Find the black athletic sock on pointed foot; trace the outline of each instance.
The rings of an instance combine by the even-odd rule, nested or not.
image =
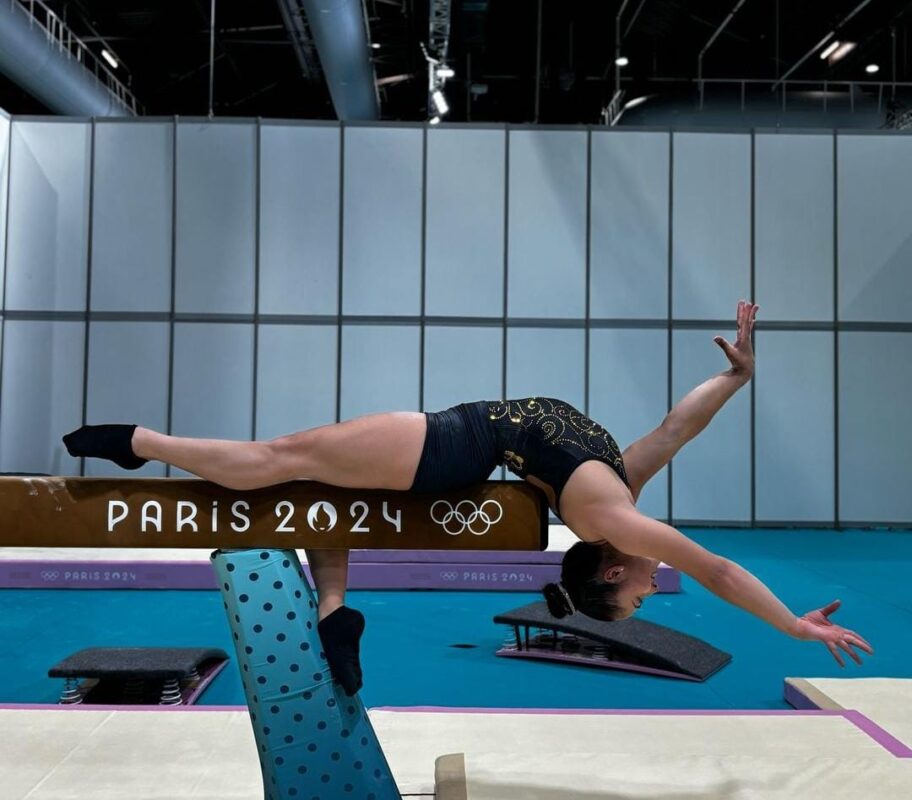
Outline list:
[[[362,672],[359,657],[360,641],[365,625],[364,617],[359,611],[342,606],[318,623],[318,630],[332,675],[340,683],[347,696],[354,696],[362,686]]]
[[[133,452],[131,442],[136,425],[115,425],[84,426],[64,436],[63,441],[70,455],[76,457],[84,456],[108,459],[125,469],[134,470],[146,464],[148,460],[137,457]]]

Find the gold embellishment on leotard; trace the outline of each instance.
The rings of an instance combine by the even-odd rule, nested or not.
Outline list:
[[[616,442],[607,430],[568,404],[558,400],[536,397],[525,399],[490,403],[488,407],[490,419],[495,421],[509,418],[510,422],[521,425],[525,429],[537,428],[546,443],[553,445],[571,445],[612,466],[626,482],[626,475],[622,455]],[[504,453],[509,467],[511,462]]]
[[[508,463],[512,466],[521,471],[524,465],[525,460],[522,456],[518,456],[512,451],[504,451],[504,461]]]

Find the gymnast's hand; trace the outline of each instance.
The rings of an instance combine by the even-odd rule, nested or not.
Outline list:
[[[841,627],[832,623],[828,618],[832,614],[841,606],[841,600],[835,600],[823,608],[805,614],[798,621],[797,638],[808,641],[814,640],[823,642],[841,667],[845,666],[838,648],[847,652],[856,663],[861,664],[861,658],[851,647],[856,647],[872,655],[874,650],[865,639],[853,631]]]
[[[714,341],[722,349],[732,365],[731,373],[749,380],[753,375],[755,362],[751,339],[756,313],[760,306],[744,301],[739,301],[737,311],[737,334],[734,347],[721,336],[714,337]]]

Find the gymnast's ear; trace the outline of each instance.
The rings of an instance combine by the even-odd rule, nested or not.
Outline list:
[[[602,580],[607,583],[617,584],[623,581],[625,577],[625,567],[621,564],[613,564],[605,569],[602,575]]]
[[[610,513],[604,520],[605,534],[622,552],[630,555],[651,558],[665,563],[687,574],[705,585],[710,585],[724,572],[729,563],[726,559],[707,550],[671,526],[641,514],[635,510],[619,509]]]

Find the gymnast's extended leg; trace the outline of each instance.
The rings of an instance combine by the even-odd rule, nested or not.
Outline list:
[[[128,469],[141,467],[147,460],[159,460],[231,489],[249,490],[294,480],[313,480],[342,487],[406,490],[412,485],[418,467],[427,427],[424,413],[394,412],[365,416],[261,442],[249,442],[178,437],[128,425],[86,426],[63,438],[71,455],[107,458]],[[348,551],[307,550],[307,556],[319,600],[319,630],[333,673],[349,694],[354,694],[362,683],[357,647],[364,624],[361,614],[344,606],[348,561]]]

